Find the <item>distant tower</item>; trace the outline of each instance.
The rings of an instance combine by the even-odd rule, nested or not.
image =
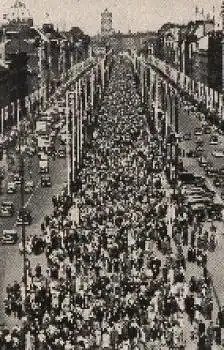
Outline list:
[[[112,12],[109,12],[107,8],[101,14],[101,35],[104,36],[110,36],[112,33]]]

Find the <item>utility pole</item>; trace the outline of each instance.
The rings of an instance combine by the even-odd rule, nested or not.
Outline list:
[[[69,97],[69,91],[67,91],[66,94],[66,150],[67,168],[67,188],[68,196],[72,195],[71,194],[71,167],[70,150],[70,130],[69,126],[70,120],[70,116]]]
[[[223,121],[224,117],[223,99],[224,93],[224,0],[222,0],[221,14],[222,16],[222,58],[221,62],[222,68],[222,87],[221,102],[220,109],[221,114],[221,118]]]
[[[4,136],[4,108],[1,108],[1,136]]]
[[[79,171],[80,167],[80,132],[80,79],[78,83],[77,99],[78,103],[76,111],[76,167],[77,171],[76,175]]]
[[[25,220],[24,222],[25,216],[25,206],[24,189],[25,185],[24,176],[24,160],[23,153],[21,147],[23,129],[20,128],[19,133],[19,148],[20,176],[21,183],[20,188],[20,206],[21,206],[19,215],[23,216],[22,217],[22,223],[21,227],[23,256],[23,272],[24,292],[24,306],[23,304],[24,311],[25,316],[27,312],[27,267],[26,244],[26,235]],[[27,332],[24,336],[24,350],[26,350],[26,340]]]
[[[178,139],[177,135],[179,134],[179,107],[178,96],[175,95],[174,100],[174,111],[175,135],[175,174],[174,189],[174,193],[175,195],[177,185],[178,177],[179,156],[179,150]]]
[[[83,112],[83,94],[82,81],[80,78],[79,83],[80,81],[79,90],[79,102],[80,100],[79,113],[80,116],[79,121],[79,152],[80,156],[79,157],[80,164],[82,167],[82,157],[83,141],[82,132],[83,124],[82,126]]]
[[[75,181],[75,175],[76,177],[75,170],[75,165],[74,167],[75,161],[75,108],[76,92],[76,88],[74,92],[73,90],[72,107],[72,121],[71,126],[72,130],[71,147],[72,147],[71,154],[71,164],[72,180],[73,185]]]

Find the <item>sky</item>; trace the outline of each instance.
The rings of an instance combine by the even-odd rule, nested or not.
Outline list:
[[[26,6],[30,11],[36,24],[41,24],[46,22],[46,13],[49,13],[49,19],[61,29],[68,29],[72,26],[79,26],[86,34],[93,35],[100,32],[100,14],[106,8],[113,13],[113,26],[116,31],[119,30],[126,33],[129,29],[133,32],[139,31],[158,30],[166,21],[182,24],[190,20],[195,18],[195,9],[196,5],[200,9],[204,8],[204,13],[212,12],[213,5],[215,8],[215,12],[220,14],[221,4],[222,0],[24,0]],[[13,4],[15,0],[0,0],[0,15]]]

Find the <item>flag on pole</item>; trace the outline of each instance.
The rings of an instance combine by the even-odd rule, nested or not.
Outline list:
[[[33,102],[37,102],[36,101],[38,98],[38,91],[40,90],[36,89],[37,90],[33,91]]]
[[[201,82],[196,83],[198,84],[198,99],[200,102],[201,96]]]
[[[211,108],[215,107],[214,106],[214,91],[211,87],[210,90],[210,94]]]
[[[200,85],[200,96],[204,97],[204,85],[202,82]]]
[[[219,92],[218,96],[219,110],[219,114],[221,118],[222,116],[222,103],[223,105],[222,101],[223,103],[222,99],[223,100],[221,92],[220,94]]]
[[[25,96],[25,107],[28,108],[29,104],[29,96]]]
[[[19,131],[20,114],[20,101],[21,100],[17,99],[17,119],[16,117],[17,121],[17,127]]]
[[[5,108],[4,119],[6,122],[8,119],[8,106],[9,105],[5,106],[4,110]]]
[[[20,101],[21,100],[17,99],[17,112],[20,111]]]
[[[218,102],[218,91],[216,90],[214,90],[214,94],[215,106],[215,108]]]
[[[15,116],[15,106],[14,102],[15,101],[11,102],[11,113],[13,119]]]
[[[3,136],[4,132],[4,108],[1,108],[1,133]]]

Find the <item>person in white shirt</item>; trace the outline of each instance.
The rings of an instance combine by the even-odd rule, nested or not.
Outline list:
[[[101,346],[102,344],[102,349],[110,350],[110,336],[109,332],[105,331],[102,335],[102,341]]]

